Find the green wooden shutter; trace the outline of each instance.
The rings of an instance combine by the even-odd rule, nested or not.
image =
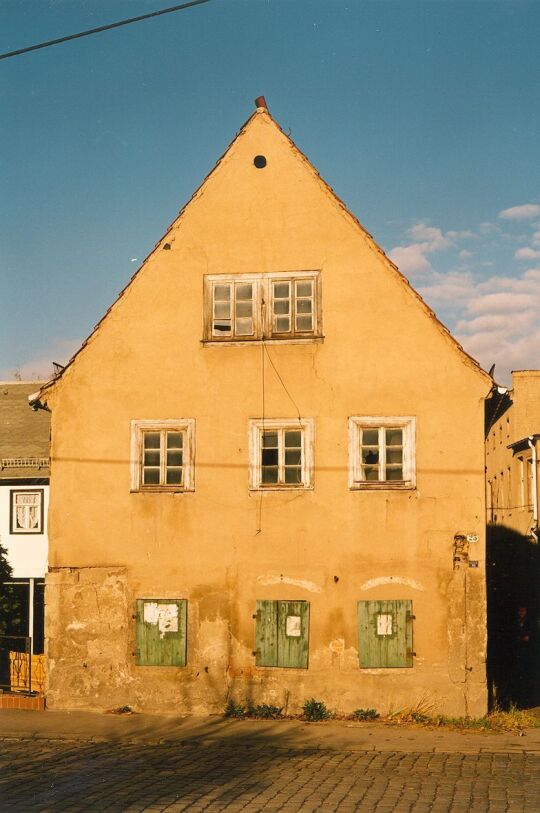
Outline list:
[[[278,606],[278,665],[282,667],[301,668],[308,668],[309,619],[309,603],[305,601],[279,601]]]
[[[358,601],[359,664],[361,668],[385,667],[389,668],[398,667],[413,667],[412,638],[412,600],[387,600],[385,601]]]
[[[278,602],[270,600],[257,600],[256,628],[256,666],[278,666],[277,616]]]
[[[167,599],[137,599],[137,627],[136,632],[137,654],[137,665],[174,666],[186,666],[187,616],[187,600]]]

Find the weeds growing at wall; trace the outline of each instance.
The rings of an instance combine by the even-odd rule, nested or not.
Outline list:
[[[324,702],[314,700],[316,699],[312,698],[304,702],[303,709],[303,718],[308,721],[315,722],[326,720],[334,716],[328,709]]]

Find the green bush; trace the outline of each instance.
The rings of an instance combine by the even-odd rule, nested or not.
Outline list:
[[[380,717],[379,713],[374,709],[370,708],[366,709],[360,708],[354,710],[351,715],[350,715],[352,719],[362,721],[374,720]]]
[[[246,710],[244,706],[240,704],[236,703],[231,699],[227,703],[224,713],[224,717],[235,718],[244,718],[246,715]]]
[[[305,701],[303,708],[303,718],[312,722],[328,719],[333,715],[331,713],[327,708],[323,701],[317,701],[313,698]]]
[[[283,717],[283,709],[269,704],[261,704],[256,706],[251,706],[248,710],[248,716],[260,719],[278,719]]]

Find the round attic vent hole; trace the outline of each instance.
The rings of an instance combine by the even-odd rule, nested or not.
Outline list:
[[[256,168],[261,169],[265,167],[267,163],[267,160],[265,156],[261,155],[256,155],[253,161],[253,162]]]

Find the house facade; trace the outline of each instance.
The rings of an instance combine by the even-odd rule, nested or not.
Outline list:
[[[0,544],[7,552],[7,559],[12,569],[11,592],[17,605],[8,634],[31,637],[31,649],[37,656],[44,652],[44,586],[48,553],[47,516],[49,497],[49,453],[50,415],[42,411],[35,413],[28,409],[28,399],[44,382],[0,382]]]
[[[540,370],[512,371],[512,385],[510,389],[499,388],[488,403],[488,419],[486,437],[486,466],[488,517],[491,523],[505,526],[526,537],[530,537],[538,543],[538,506],[539,494],[538,483],[540,443]]]
[[[48,706],[55,708],[112,708],[126,704],[140,710],[203,714],[222,711],[227,700],[278,705],[293,714],[311,696],[344,713],[363,706],[385,711],[426,703],[449,714],[482,714],[486,709],[484,402],[492,380],[469,358],[275,121],[260,98],[257,109],[63,373],[41,391],[35,402],[52,413],[50,556],[47,588]]]

